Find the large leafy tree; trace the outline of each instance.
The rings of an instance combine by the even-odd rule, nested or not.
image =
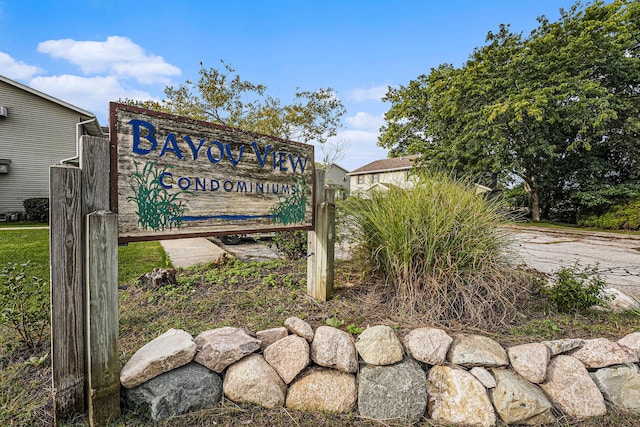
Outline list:
[[[391,103],[379,142],[394,153],[422,153],[424,164],[460,170],[468,174],[479,175],[489,172],[501,174],[504,179],[515,178],[523,182],[528,192],[534,221],[567,200],[588,209],[611,202],[611,196],[629,195],[629,184],[637,181],[640,152],[638,148],[640,76],[640,3],[623,0],[617,0],[609,4],[598,1],[587,7],[576,4],[567,11],[562,10],[558,22],[550,22],[544,17],[539,18],[539,26],[527,37],[512,33],[506,25],[488,34],[485,46],[476,49],[460,69],[444,64],[404,86],[390,89],[384,100]]]
[[[331,137],[336,135],[338,129],[342,126],[341,119],[346,111],[342,103],[331,88],[323,88],[313,91],[297,90],[293,101],[287,104],[267,93],[267,86],[242,79],[235,69],[223,62],[221,68],[205,68],[201,62],[198,82],[187,81],[177,87],[167,86],[164,91],[165,97],[162,101],[125,101],[133,104],[155,110],[243,129],[251,131],[306,143],[314,141],[324,143]]]

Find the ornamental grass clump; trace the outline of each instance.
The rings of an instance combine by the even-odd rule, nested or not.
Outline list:
[[[393,187],[387,192],[374,191],[352,197],[343,204],[345,222],[356,244],[355,257],[367,271],[379,271],[384,278],[384,288],[392,308],[409,315],[419,314],[421,319],[437,323],[450,323],[454,321],[476,326],[489,326],[516,316],[518,305],[527,294],[528,286],[533,284],[533,279],[514,268],[510,238],[500,226],[503,219],[499,211],[498,203],[489,201],[481,195],[476,195],[472,186],[439,174],[424,174],[416,177],[415,186],[408,189]]]

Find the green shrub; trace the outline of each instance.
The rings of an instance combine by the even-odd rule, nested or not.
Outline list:
[[[24,200],[23,203],[28,220],[33,221],[45,222],[48,223],[49,217],[49,198],[30,198]]]
[[[571,267],[562,267],[554,272],[555,279],[555,283],[549,287],[543,288],[543,292],[556,309],[561,312],[568,312],[587,309],[595,305],[603,306],[613,298],[602,293],[607,283],[601,278],[597,265],[588,265],[583,268],[579,268],[577,260]]]
[[[41,342],[46,328],[50,321],[49,310],[49,294],[48,283],[40,278],[28,276],[27,271],[28,263],[20,265],[15,263],[9,263],[2,270],[0,274],[0,323],[10,327],[17,331],[23,342],[31,349],[36,349]]]
[[[279,255],[289,260],[297,260],[305,258],[307,254],[307,231],[296,230],[294,231],[286,231],[276,232],[270,243],[270,247],[274,249]]]
[[[640,230],[640,198],[625,205],[615,205],[602,215],[590,215],[579,218],[578,224],[606,229],[615,229]]]
[[[349,198],[343,205],[343,220],[350,229],[347,234],[355,240],[354,258],[361,263],[363,271],[380,271],[391,294],[390,302],[394,308],[410,313],[414,312],[427,313],[433,321],[447,321],[456,320],[475,325],[489,325],[515,315],[519,301],[529,284],[528,279],[510,264],[512,257],[509,237],[501,226],[502,216],[498,212],[502,202],[489,201],[475,193],[471,185],[439,174],[426,174],[418,177],[416,185],[409,189],[392,188],[387,192],[376,191]]]

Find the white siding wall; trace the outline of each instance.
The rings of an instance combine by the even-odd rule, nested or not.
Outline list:
[[[6,119],[0,118],[0,159],[11,159],[10,174],[0,174],[0,213],[24,211],[22,201],[27,198],[40,197],[48,197],[49,166],[57,163],[76,154],[75,132],[76,124],[81,119],[77,113],[64,107],[0,81],[0,105],[8,106],[8,115]]]
[[[384,172],[376,174],[378,178],[378,182],[393,184],[400,187],[405,187],[410,185],[411,181],[407,179],[407,170],[399,170],[401,171]],[[358,184],[358,175],[351,176],[351,192],[365,191],[375,184],[373,177],[374,173],[368,173],[363,175],[359,175],[364,177],[364,181],[362,184]]]

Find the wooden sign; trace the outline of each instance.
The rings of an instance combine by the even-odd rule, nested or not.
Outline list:
[[[120,242],[286,230],[311,229],[314,223],[313,194],[314,172],[314,146],[116,103],[110,103],[111,184],[111,210],[118,213]]]

